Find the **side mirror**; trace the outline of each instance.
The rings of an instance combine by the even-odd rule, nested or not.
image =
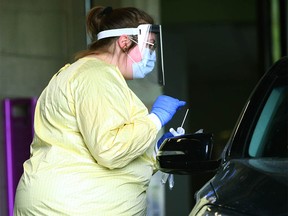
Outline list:
[[[196,133],[194,134],[188,134],[180,136],[169,138],[164,140],[160,147],[156,157],[157,162],[157,167],[160,171],[168,173],[177,174],[192,174],[210,171],[215,171],[219,167],[220,161],[215,161],[211,160],[211,157],[213,145],[213,135],[208,133]]]

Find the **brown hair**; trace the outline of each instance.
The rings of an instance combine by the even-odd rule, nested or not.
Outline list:
[[[96,6],[89,11],[86,21],[87,31],[92,41],[87,50],[82,51],[76,54],[75,58],[78,59],[86,56],[95,52],[96,50],[107,51],[108,47],[119,37],[114,37],[104,38],[100,40],[97,40],[97,34],[102,31],[106,30],[122,28],[136,28],[140,24],[154,24],[153,18],[145,12],[136,8],[132,7],[128,7],[113,9],[110,7]]]

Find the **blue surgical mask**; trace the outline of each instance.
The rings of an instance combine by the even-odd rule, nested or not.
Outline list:
[[[143,57],[141,61],[139,62],[135,62],[133,58],[128,54],[127,54],[129,58],[133,61],[132,67],[133,73],[133,79],[142,78],[144,78],[147,74],[151,73],[154,68],[156,60],[156,52],[146,47],[143,53]]]

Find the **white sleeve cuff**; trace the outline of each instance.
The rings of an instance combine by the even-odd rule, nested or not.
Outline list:
[[[162,126],[161,122],[157,115],[153,114],[155,113],[150,113],[148,116],[149,119],[151,119],[152,123],[153,121],[156,126],[159,131],[162,127]]]

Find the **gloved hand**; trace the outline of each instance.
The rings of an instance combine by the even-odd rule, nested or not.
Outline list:
[[[177,131],[173,128],[171,128],[170,127],[169,132],[165,133],[159,140],[158,139],[157,146],[160,141],[161,141],[160,145],[166,138],[168,138],[176,136],[184,135],[185,133],[185,129],[181,127],[179,127],[178,126]],[[167,180],[169,181],[169,186],[170,190],[172,190],[174,186],[174,178],[173,174],[163,173],[162,174],[161,183],[164,184],[168,181]],[[158,146],[158,150],[159,148],[161,146]],[[162,141],[161,140],[163,137],[163,140]]]
[[[178,109],[186,104],[186,102],[185,101],[181,101],[175,98],[168,96],[164,95],[160,95],[156,100],[153,105],[151,111],[151,113],[154,113],[159,119],[162,125],[163,126],[169,122],[172,118]]]
[[[157,148],[158,150],[165,139],[170,138],[175,136],[179,136],[185,134],[185,129],[181,127],[178,127],[176,132],[174,128],[170,128],[169,131],[162,135],[162,137],[160,137],[160,138],[157,142]]]
[[[166,133],[157,141],[157,148],[158,150],[165,139],[173,137],[174,136],[170,131]]]

